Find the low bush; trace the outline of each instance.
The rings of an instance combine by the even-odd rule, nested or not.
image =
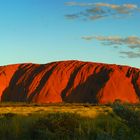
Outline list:
[[[112,104],[113,112],[109,112],[100,114],[98,116],[91,118],[87,117],[83,117],[77,114],[71,113],[61,113],[63,112],[55,113],[48,113],[50,114],[42,113],[37,113],[26,115],[20,115],[11,113],[5,114],[1,114],[0,117],[0,134],[1,140],[10,140],[8,139],[15,140],[69,140],[125,140],[123,139],[132,140],[140,140],[140,128],[139,111],[136,110],[134,106],[128,105],[124,105],[120,103],[117,102],[117,103]]]
[[[31,135],[31,139],[38,139],[36,140],[43,139],[48,139],[46,138],[53,139],[73,139],[79,135],[80,121],[81,123],[82,119],[79,115],[70,113],[50,113],[52,114],[48,114],[46,117],[42,117],[37,120],[34,124],[32,128]]]
[[[122,123],[126,124],[128,127],[129,129],[130,127],[130,132],[132,135],[133,136],[139,137],[138,140],[140,137],[139,133],[140,135],[140,111],[136,109],[136,106],[128,104],[125,104],[118,102],[114,103],[112,106],[113,110],[116,114],[117,115],[121,118]]]

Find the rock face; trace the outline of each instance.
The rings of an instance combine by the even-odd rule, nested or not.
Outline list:
[[[140,69],[125,66],[104,64],[98,63],[87,62],[75,61],[62,61],[58,62],[53,62],[53,63],[38,65],[40,64],[22,64],[12,65],[0,67],[0,101],[21,102],[34,102],[39,103],[62,102],[70,102],[83,103],[87,102],[92,103],[99,103],[103,104],[106,103],[113,102],[117,99],[126,102],[135,103],[139,102],[140,94]]]

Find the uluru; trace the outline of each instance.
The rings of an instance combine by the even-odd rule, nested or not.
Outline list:
[[[46,64],[34,64],[28,63],[3,66],[0,67],[0,98],[1,102],[22,102],[45,103],[56,103],[60,102],[79,103],[97,103],[104,104],[113,102],[116,100],[120,100],[124,102],[137,103],[139,102],[140,94],[140,69],[127,66],[123,66],[119,65],[98,63],[77,61],[72,61],[64,61],[54,62]]]

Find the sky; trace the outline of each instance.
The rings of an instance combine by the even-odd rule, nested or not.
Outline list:
[[[69,60],[76,60],[96,62],[114,64],[127,65],[136,67],[140,68],[140,1],[138,0],[67,0],[0,0],[0,65],[4,65],[18,63],[46,63],[54,61]]]

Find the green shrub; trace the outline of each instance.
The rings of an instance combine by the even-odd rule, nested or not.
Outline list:
[[[108,114],[109,115],[101,114],[98,116],[93,120],[92,121],[93,124],[92,125],[93,128],[90,130],[95,133],[95,140],[124,140],[124,138],[127,139],[129,131],[127,126],[118,120],[116,116],[114,114],[110,113]]]
[[[37,120],[39,121],[36,121],[32,128],[31,137],[33,139],[45,139],[49,138],[56,139],[74,139],[78,134],[80,126],[81,117],[79,115],[70,113],[50,113],[52,114],[48,114],[46,117],[42,117]]]
[[[117,103],[119,102],[115,103],[112,105],[113,110],[116,114],[117,115],[120,117],[122,122],[128,126],[131,130],[130,132],[132,135],[137,137],[138,136],[140,137],[139,133],[140,135],[140,111],[137,111],[135,106],[133,105],[127,104]]]

